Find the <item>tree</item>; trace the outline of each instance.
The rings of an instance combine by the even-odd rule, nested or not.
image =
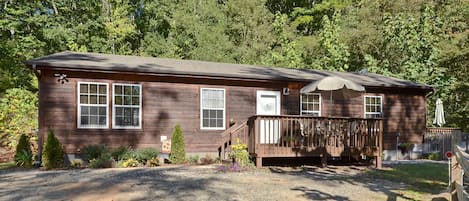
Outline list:
[[[263,64],[269,66],[277,66],[293,68],[303,68],[304,64],[302,59],[301,50],[295,41],[293,41],[294,36],[292,36],[290,27],[287,24],[288,19],[287,15],[279,13],[275,15],[275,20],[273,24],[273,33],[275,37],[271,46],[271,50],[263,58]]]
[[[49,131],[48,134],[44,147],[42,158],[42,165],[48,169],[51,169],[63,167],[64,163],[64,151],[59,141],[55,136],[53,132],[54,131]]]
[[[20,134],[26,134],[31,137],[34,142],[38,139],[36,135],[31,136],[38,127],[38,123],[37,119],[38,113],[38,101],[37,94],[24,89],[13,88],[7,90],[5,95],[0,101],[0,141],[2,145],[7,145],[11,148],[14,148],[17,144]]]
[[[32,154],[30,141],[28,136],[24,134],[22,134],[17,145],[15,155],[14,157],[16,165],[22,167],[31,167],[32,165]]]
[[[171,148],[170,161],[173,163],[181,163],[185,162],[185,145],[183,132],[180,125],[178,123],[175,127],[175,131],[174,129],[171,140]]]
[[[323,16],[322,23],[323,27],[319,34],[320,42],[321,53],[317,54],[316,64],[317,68],[325,70],[340,71],[345,71],[349,69],[348,61],[348,57],[350,56],[347,45],[340,41],[340,27],[339,22],[340,16],[339,12],[336,12],[330,21],[329,17],[326,15]]]

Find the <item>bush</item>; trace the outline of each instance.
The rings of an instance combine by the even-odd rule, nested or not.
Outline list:
[[[15,156],[15,162],[16,166],[20,167],[24,167],[28,168],[32,166],[32,153],[28,152],[25,150],[21,150],[21,151],[16,153]]]
[[[64,152],[62,147],[60,143],[53,133],[53,131],[49,131],[47,139],[45,143],[43,154],[43,166],[47,168],[47,169],[58,168],[63,167],[64,161]]]
[[[198,164],[199,162],[199,157],[200,159],[199,155],[190,155],[188,159],[189,163],[194,164]]]
[[[172,135],[171,142],[171,148],[170,161],[173,163],[181,163],[185,162],[185,145],[183,132],[180,125],[178,123],[175,127],[175,129]]]
[[[108,152],[103,154],[97,158],[91,159],[89,162],[89,167],[92,168],[109,168],[113,167],[114,161],[112,158],[110,153]]]
[[[148,160],[158,157],[159,153],[159,150],[155,148],[140,148],[135,151],[135,158],[139,163],[146,164]]]
[[[116,161],[126,160],[123,158],[130,155],[129,154],[128,152],[131,152],[130,148],[128,147],[121,146],[117,148],[113,150],[112,150],[111,154],[113,159]]]
[[[89,162],[93,159],[95,159],[99,158],[103,155],[105,154],[110,155],[109,153],[109,149],[106,146],[102,145],[88,145],[83,148],[83,158],[84,160]]]
[[[429,160],[439,160],[440,158],[440,156],[438,152],[436,152],[429,154],[428,157]]]
[[[24,134],[21,135],[16,148],[16,153],[14,157],[15,161],[15,164],[20,167],[31,167],[32,165],[32,157],[33,155],[31,150],[31,146],[29,141],[29,137],[28,137]]]
[[[147,160],[146,166],[149,167],[153,167],[160,166],[160,162],[158,158],[154,158]]]

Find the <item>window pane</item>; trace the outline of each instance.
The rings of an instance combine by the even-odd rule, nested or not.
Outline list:
[[[140,103],[139,98],[137,95],[137,97],[133,96],[132,99],[132,105],[137,105],[137,106],[140,104],[139,101]]]
[[[98,122],[98,116],[90,116],[90,117],[89,121],[90,125],[99,125]]]
[[[99,104],[106,104],[106,96],[101,96],[103,95],[99,96]]]
[[[115,112],[116,114],[114,115],[118,116],[122,116],[123,114],[123,109],[121,107],[117,107],[115,108]]]
[[[130,89],[133,87],[129,86],[124,86],[124,94],[127,95],[131,95],[132,94],[132,90]]]
[[[130,117],[131,115],[131,111],[132,113],[131,108],[124,108],[124,116],[126,117]]]
[[[317,95],[313,95],[313,102],[319,102],[319,96]]]
[[[139,95],[140,93],[140,87],[138,86],[133,86],[132,89],[132,94],[135,95]]]
[[[307,99],[307,95],[303,95],[301,96],[302,100],[303,103],[309,101]]]
[[[89,107],[87,106],[82,106],[80,107],[81,113],[81,115],[88,115],[89,113]]]
[[[115,96],[114,99],[116,105],[122,105],[122,96]]]
[[[207,119],[203,119],[203,127],[209,127],[209,120]]]
[[[83,104],[88,104],[88,95],[80,95],[80,103]]]
[[[119,126],[124,126],[124,121],[123,117],[117,117],[116,120],[116,125]]]
[[[367,97],[365,99],[365,104],[368,104],[366,105],[370,104],[370,99],[371,98]]]
[[[209,111],[207,110],[203,110],[203,117],[204,119],[209,117]]]
[[[223,120],[222,119],[218,119],[216,125],[216,127],[223,127]]]
[[[106,107],[99,107],[99,115],[103,115],[106,116],[107,112],[106,111]]]
[[[117,95],[121,95],[122,93],[122,86],[118,85],[113,86],[115,87],[114,90],[115,88],[115,92],[113,92]]]
[[[90,115],[98,115],[98,107],[92,106],[90,106]]]
[[[90,102],[88,103],[93,104],[97,104],[98,103],[97,100],[97,96],[95,95],[90,95]]]
[[[217,110],[216,113],[216,118],[222,119],[223,117],[223,110]]]
[[[106,125],[106,116],[99,116],[99,124],[102,125]]]
[[[124,100],[123,105],[131,105],[131,96],[124,96]]]
[[[88,93],[88,84],[80,84],[80,93]]]
[[[95,84],[90,84],[90,93],[95,94],[97,94],[97,85]]]
[[[89,121],[88,116],[81,116],[80,121],[81,119],[81,125],[89,125],[88,119]]]
[[[99,85],[99,94],[103,94],[106,95],[107,94],[106,89],[106,85]]]

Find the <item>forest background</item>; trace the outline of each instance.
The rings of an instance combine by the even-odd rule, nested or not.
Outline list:
[[[435,100],[441,97],[445,107],[447,126],[459,127],[468,132],[469,86],[469,0],[255,0],[46,0],[2,0],[0,4],[0,144],[5,147],[14,147],[20,133],[32,134],[37,128],[38,86],[37,79],[33,72],[25,67],[24,61],[30,59],[66,50],[76,51],[148,56],[284,67],[289,68],[303,68],[352,72],[362,70],[431,85],[436,89],[427,96],[427,125],[432,125]]]

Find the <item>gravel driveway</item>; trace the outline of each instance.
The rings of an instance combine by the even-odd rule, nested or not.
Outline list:
[[[347,166],[330,166],[326,168],[307,166],[297,168],[287,167],[270,167],[247,172],[235,173],[222,173],[217,171],[217,165],[207,166],[169,166],[154,168],[103,169],[59,170],[53,171],[27,170],[6,170],[0,171],[0,200],[189,200],[193,201],[200,200],[277,200],[281,201],[298,200],[407,200],[398,192],[408,188],[403,184],[395,183],[383,180],[373,180],[362,176],[367,167]],[[422,200],[431,200],[431,197],[423,197]]]

